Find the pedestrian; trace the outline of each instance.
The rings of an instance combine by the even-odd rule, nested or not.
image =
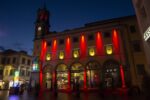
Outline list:
[[[73,80],[73,85],[72,83],[73,91],[74,92],[76,87],[75,82],[75,80]]]
[[[57,87],[57,83],[55,81],[54,86],[54,96],[57,97],[58,96]]]
[[[77,80],[76,83],[76,96],[79,97],[80,97],[80,87],[79,80]]]
[[[19,94],[22,95],[24,91],[24,84],[21,84],[19,88]]]
[[[27,93],[32,92],[32,88],[30,82],[27,87],[27,92],[29,92]]]
[[[37,83],[35,86],[35,96],[38,96],[39,94],[40,89],[40,85]]]

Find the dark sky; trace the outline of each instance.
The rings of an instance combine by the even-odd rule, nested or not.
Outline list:
[[[115,18],[123,16],[133,15],[134,13],[134,9],[133,9],[131,0],[1,0],[0,3],[0,48],[3,47],[6,49],[10,48],[13,49],[20,50],[22,49],[27,51],[31,54],[33,46],[34,30],[34,24],[36,17],[37,9],[44,6],[44,2],[45,2],[48,10],[50,11],[51,15],[50,22],[51,26],[50,30],[53,31],[63,31],[63,30],[75,28],[83,26],[86,23],[92,22],[100,20]]]

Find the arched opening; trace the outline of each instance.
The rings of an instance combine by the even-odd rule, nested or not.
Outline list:
[[[11,87],[17,86],[15,85],[19,83],[19,79],[18,75],[16,79],[15,77],[15,74],[11,73],[13,72],[11,71],[15,69],[15,67],[11,65],[8,65],[4,66],[3,74],[3,78],[4,84],[3,84],[5,89],[9,89]],[[17,82],[16,80],[17,78]]]
[[[66,65],[64,64],[59,64],[57,67],[56,72],[57,70],[57,85],[58,89],[67,89],[68,87],[68,69]]]
[[[74,91],[75,87],[77,81],[78,82],[80,86],[80,88],[83,88],[84,82],[84,67],[79,63],[74,63],[71,67],[71,87]]]
[[[52,66],[48,65],[46,65],[43,70],[43,75],[44,87],[47,89],[52,89]]]
[[[103,75],[104,85],[106,88],[113,87],[120,87],[121,85],[121,80],[119,68],[119,63],[117,61],[111,60],[109,60],[105,62],[103,68]]]
[[[101,74],[102,76],[101,72],[100,68],[101,70],[100,65],[99,63],[95,61],[92,61],[88,63],[86,67],[87,73],[87,84],[88,88],[98,88],[100,83],[102,81]]]

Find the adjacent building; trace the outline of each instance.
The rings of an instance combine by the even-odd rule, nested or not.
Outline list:
[[[65,90],[69,91],[73,90],[76,83],[80,83],[80,89],[83,90],[98,89],[101,85],[107,88],[113,87],[118,88],[123,88],[128,87],[132,85],[133,86],[141,87],[142,81],[143,76],[147,70],[147,64],[145,56],[144,48],[142,44],[142,38],[138,26],[136,16],[129,16],[101,21],[90,23],[85,24],[83,27],[76,28],[59,32],[53,32],[49,31],[49,14],[48,9],[44,8],[38,10],[37,14],[37,18],[35,24],[35,33],[34,44],[33,57],[34,55],[33,70],[31,80],[34,83],[39,83],[42,89],[52,89],[56,84],[59,90]]]
[[[2,88],[6,88],[7,90],[7,88],[22,84],[27,83],[29,83],[31,70],[32,66],[32,56],[28,55],[27,52],[23,51],[17,51],[9,49],[10,50],[7,50],[0,52],[0,79],[2,83],[2,84],[0,83]]]
[[[135,9],[136,15],[138,22],[140,30],[140,31],[142,38],[143,42],[146,55],[148,63],[148,67],[149,65],[148,69],[149,75],[150,73],[150,51],[149,53],[150,47],[150,10],[149,6],[150,4],[150,0],[132,0],[133,2],[134,7]]]

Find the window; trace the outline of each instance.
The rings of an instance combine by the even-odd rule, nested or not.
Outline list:
[[[22,64],[25,64],[25,58],[22,58]]]
[[[2,64],[5,64],[6,62],[6,58],[4,56],[2,59]]]
[[[64,44],[64,39],[60,39],[59,42],[60,45]]]
[[[48,41],[47,44],[49,46],[51,46],[51,41]]]
[[[10,75],[13,76],[14,74],[14,69],[11,69],[10,71]]]
[[[47,61],[51,60],[51,54],[49,53],[46,54],[46,59]]]
[[[79,42],[78,37],[74,37],[73,40],[74,43],[78,42],[78,40]]]
[[[31,63],[31,60],[28,59],[27,64],[28,65],[32,64]]]
[[[88,40],[94,40],[94,38],[93,34],[89,34],[91,35],[88,35]]]
[[[79,53],[79,49],[74,49],[73,52],[73,56],[74,58],[78,58],[80,54]]]
[[[64,53],[65,52],[61,51],[59,53],[59,59],[64,59]]]
[[[141,52],[141,50],[140,41],[133,41],[132,45],[133,47],[133,51],[136,52]]]
[[[90,56],[95,56],[95,48],[94,47],[90,47],[88,52]]]
[[[144,75],[145,73],[145,69],[144,64],[138,64],[136,65],[137,69],[137,73],[140,75]]]
[[[111,55],[113,53],[113,49],[112,44],[109,44],[105,45],[105,50],[107,55]]]
[[[30,71],[27,71],[27,76],[30,76]]]
[[[13,60],[13,64],[17,63],[16,62],[16,57],[14,57]]]
[[[21,70],[21,76],[24,76],[25,75],[25,71],[23,70]]]
[[[10,64],[10,58],[7,58],[7,64]]]
[[[136,29],[134,25],[131,25],[130,27],[130,31],[131,33],[135,33],[136,31]]]
[[[104,37],[107,38],[111,37],[111,36],[110,32],[104,32]]]
[[[0,75],[3,75],[3,69],[0,69]]]

